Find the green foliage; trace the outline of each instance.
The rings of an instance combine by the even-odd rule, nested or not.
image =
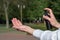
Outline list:
[[[58,0],[49,0],[50,4],[49,2],[50,5],[48,5],[52,8],[55,15],[58,21],[60,21],[60,1]]]
[[[37,19],[38,17],[42,17],[42,16],[44,12],[44,8],[49,7],[52,9],[55,15],[59,22],[60,18],[60,3],[59,5],[60,1],[60,0],[11,0],[9,4],[8,10],[9,20],[13,18],[14,17],[21,19],[20,18],[20,7],[19,9],[17,5],[19,4],[20,5],[25,5],[25,8],[23,8],[22,12],[23,10],[23,14],[22,17],[23,15],[23,20],[27,20],[28,18],[29,21]],[[0,0],[0,16],[3,15],[2,18],[4,21],[5,19],[5,17],[3,5],[3,0]]]
[[[48,0],[30,0],[26,8],[26,11],[25,16],[29,18],[31,21],[31,19],[35,19],[36,18],[37,20],[37,17],[42,17],[42,16],[44,12],[43,11],[46,6],[47,8],[48,2]]]
[[[18,5],[16,5],[12,3],[10,3],[9,6],[8,10],[9,16],[10,19],[14,17],[16,18],[20,18],[19,10],[17,6]]]

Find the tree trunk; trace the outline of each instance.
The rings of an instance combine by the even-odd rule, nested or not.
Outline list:
[[[6,19],[6,27],[9,28],[9,23],[8,14],[7,9],[8,11],[8,5],[6,8],[6,4],[4,4],[4,8]]]
[[[22,23],[22,5],[20,5],[20,11],[21,21]]]

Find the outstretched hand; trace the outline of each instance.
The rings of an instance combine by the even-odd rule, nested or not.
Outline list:
[[[36,30],[28,26],[22,24],[21,21],[15,18],[12,19],[13,28],[23,31],[27,32],[31,34],[33,34],[33,31]],[[43,9],[46,10],[50,13],[48,14],[50,17],[44,15],[43,18],[47,20],[52,24],[50,25],[57,27],[55,28],[60,28],[60,25],[55,18],[55,16],[53,14],[52,10],[48,8]]]
[[[43,18],[47,20],[52,24],[50,25],[57,27],[55,28],[59,28],[60,26],[60,25],[57,21],[54,15],[53,14],[52,10],[48,8],[43,9],[46,10],[50,13],[48,14],[50,17],[43,15]]]
[[[21,21],[17,20],[19,19],[13,18],[12,20],[13,28],[23,31],[27,32],[31,34],[33,33],[34,29],[33,29],[30,27],[22,24]]]

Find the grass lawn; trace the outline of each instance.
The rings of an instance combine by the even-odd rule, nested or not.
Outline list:
[[[6,28],[6,25],[4,24],[0,24],[0,33],[12,32],[15,33],[23,33],[25,32],[18,31],[12,28]],[[39,29],[46,30],[46,26],[42,23],[37,24],[31,23],[25,23],[25,25],[27,25],[35,29]]]
[[[3,33],[14,33],[23,34],[27,34],[24,32],[18,31],[12,28],[6,28],[6,25],[4,24],[0,24],[0,34]]]
[[[39,29],[46,30],[46,26],[42,23],[35,24],[33,23],[28,23],[30,24],[26,23],[24,24],[27,25],[35,29]]]

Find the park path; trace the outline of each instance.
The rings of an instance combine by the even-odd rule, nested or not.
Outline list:
[[[31,35],[23,34],[22,34],[10,33],[2,33],[4,34],[0,34],[0,40],[38,40]]]

